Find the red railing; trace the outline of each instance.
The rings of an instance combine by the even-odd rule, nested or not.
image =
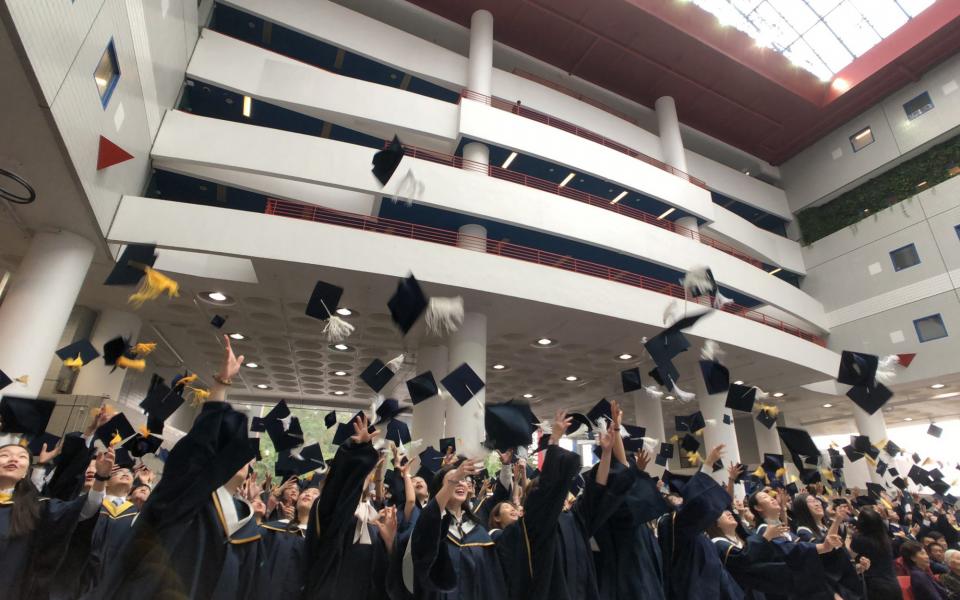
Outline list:
[[[703,189],[709,189],[705,183],[681,170],[592,131],[544,113],[525,107],[519,102],[512,102],[500,98],[488,96],[469,90],[463,89],[460,97],[480,102],[507,112],[539,122],[589,140],[622,153],[681,178]]]
[[[685,295],[682,286],[631,272],[559,254],[522,246],[516,244],[463,234],[453,231],[396,220],[355,214],[307,204],[270,198],[267,202],[266,214],[312,221],[451,246],[459,246],[468,249],[592,276],[683,299]],[[762,313],[730,302],[722,310],[785,332],[822,346],[826,346],[825,340],[817,336]],[[690,301],[709,304],[710,298],[701,297]]]
[[[508,181],[571,199],[626,216],[700,242],[763,270],[762,262],[724,243],[687,228],[645,212],[619,203],[559,184],[492,165],[474,161],[457,156],[408,145],[404,145],[406,155],[415,158],[466,170],[483,173],[491,177]]]

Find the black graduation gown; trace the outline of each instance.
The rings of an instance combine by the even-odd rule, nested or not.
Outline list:
[[[410,543],[414,569],[414,597],[418,600],[506,600],[507,596],[505,581],[495,546],[484,526],[478,523],[459,540],[448,532],[453,517],[449,513],[442,516],[438,505],[433,498],[421,512],[413,531]]]
[[[28,535],[16,538],[8,538],[12,510],[16,499],[0,502],[0,580],[3,584],[1,597],[5,600],[32,600],[46,595],[52,578],[63,560],[68,549],[71,537],[78,523],[81,511],[86,501],[86,494],[68,502],[44,498],[40,498],[40,514],[34,530]]]
[[[258,600],[270,600],[274,598],[282,598],[294,600],[302,596],[304,587],[305,567],[305,531],[299,527],[293,526],[286,522],[274,521],[260,525],[261,538],[258,561],[257,596]]]
[[[354,515],[362,496],[364,482],[375,466],[379,456],[377,451],[368,443],[358,445],[349,441],[340,447],[332,462],[320,497],[315,501],[306,533],[307,581],[304,598],[310,600],[360,600],[384,598],[387,563],[387,552],[375,526],[368,525],[372,544],[353,543],[357,520]]]
[[[409,589],[403,575],[404,570],[407,566],[405,562],[410,561],[409,567],[412,571],[412,558],[407,556],[411,536],[422,509],[419,503],[415,503],[409,520],[403,517],[403,508],[398,506],[398,528],[393,548],[389,557],[386,585],[388,597],[392,600],[411,600],[413,596],[412,589]],[[412,588],[412,577],[409,583]]]
[[[108,565],[112,564],[119,557],[119,553],[129,537],[135,517],[140,513],[137,507],[129,500],[116,507],[110,500],[104,499],[97,516],[91,540],[89,556],[82,577],[83,582],[82,589],[86,592],[92,591],[103,578]]]
[[[866,597],[864,584],[862,578],[856,571],[849,553],[845,547],[841,546],[827,553],[819,555],[824,573],[832,591],[839,594],[846,600],[862,600]],[[804,526],[797,529],[797,536],[804,542],[813,544],[822,542],[825,536],[820,532],[815,533]]]
[[[794,589],[794,571],[784,562],[771,544],[767,544],[763,539],[752,535],[739,547],[727,538],[715,538],[713,542],[724,567],[745,592],[747,598],[754,600],[763,600],[767,598],[766,593],[781,594],[786,590]]]
[[[486,527],[489,526],[489,519],[493,509],[497,504],[510,500],[510,492],[498,479],[494,486],[492,494],[481,499],[474,508],[473,512],[479,522]]]
[[[91,550],[91,544],[95,527],[98,521],[97,516],[89,519],[80,521],[70,539],[65,557],[56,572],[55,576],[51,578],[49,586],[49,600],[75,600],[80,597],[83,590],[83,582],[87,569],[87,563]]]

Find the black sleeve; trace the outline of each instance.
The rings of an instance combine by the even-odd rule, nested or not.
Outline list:
[[[510,490],[504,487],[501,482],[497,480],[491,496],[481,499],[474,511],[474,513],[484,527],[489,527],[489,520],[493,507],[502,502],[510,500]]]
[[[307,530],[307,544],[309,552],[316,552],[319,546],[325,544],[329,540],[339,539],[352,524],[353,516],[361,499],[364,482],[377,463],[379,455],[370,443],[356,444],[349,442],[340,446],[332,462],[321,494],[314,503]]]
[[[456,577],[445,540],[451,519],[450,514],[443,516],[435,499],[431,499],[420,515],[414,527],[410,543],[415,576],[418,585],[426,590],[435,592],[450,591],[456,587]]]
[[[550,445],[545,452],[544,463],[536,485],[524,502],[524,519],[527,537],[531,546],[536,547],[539,541],[554,535],[558,519],[565,503],[571,482],[579,470],[581,462],[580,456],[557,445]]]
[[[607,519],[621,506],[625,495],[634,483],[636,470],[618,463],[611,465],[610,474],[606,485],[599,485],[596,481],[596,467],[586,479],[586,484],[583,493],[574,506],[573,510],[585,527],[585,533],[589,536],[593,536]]]

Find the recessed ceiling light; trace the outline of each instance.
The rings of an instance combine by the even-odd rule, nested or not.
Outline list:
[[[942,399],[960,396],[960,392],[948,392],[934,395],[929,399]]]
[[[227,296],[221,292],[217,291],[213,291],[206,294],[209,299],[216,302],[223,302],[227,300]]]
[[[743,385],[744,382],[742,380],[738,380],[733,382],[736,385]]]
[[[229,334],[229,337],[234,340],[243,340],[248,339],[245,335],[239,332],[236,332]]]
[[[255,386],[259,389],[263,390],[270,389],[270,386],[266,384],[258,384]]]
[[[334,350],[343,352],[348,351],[352,349],[349,345],[341,343],[336,343],[338,344],[333,344],[328,347]]]
[[[781,392],[777,392],[772,394],[774,398],[780,398],[784,396],[785,394]]]
[[[345,395],[345,392],[343,391],[337,390],[339,391],[333,391],[334,395],[339,396]]]
[[[946,384],[936,383],[938,384],[933,384],[929,387],[932,389],[941,389],[946,386],[944,385]]]
[[[626,353],[622,353],[624,354],[620,354],[617,358],[620,360],[630,360],[634,358],[632,354]]]
[[[497,370],[502,370],[506,369],[506,366],[498,363],[499,364],[494,364],[492,367],[492,369]]]
[[[908,422],[914,420],[910,417],[906,417],[907,418],[903,418],[905,419],[903,420]]]
[[[343,307],[345,308],[339,308],[335,311],[338,315],[343,316],[350,316],[354,313],[351,309],[347,308]]]
[[[339,377],[346,376],[348,373],[346,371],[338,370],[340,371],[335,371],[334,374],[336,376],[341,376]]]
[[[245,364],[245,366],[252,369],[256,369],[259,368],[259,364],[255,362],[249,362]]]
[[[536,341],[536,345],[547,347],[545,346],[550,346],[555,344],[556,342],[554,340],[547,338],[541,338]]]
[[[669,395],[665,397],[665,399],[670,401],[675,400],[675,397],[671,395]]]
[[[832,408],[833,406],[834,405],[830,403],[826,403],[821,406],[824,408]]]
[[[782,270],[780,267],[777,267],[769,272],[770,275],[774,275],[778,273]]]
[[[565,381],[571,382],[578,381],[580,377],[573,375],[569,375],[565,377]]]
[[[524,393],[522,397],[526,399],[530,399],[534,397],[534,395],[530,393]]]

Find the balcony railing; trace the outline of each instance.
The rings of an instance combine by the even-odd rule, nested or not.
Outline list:
[[[396,220],[350,213],[313,205],[277,199],[268,199],[265,214],[299,219],[440,244],[460,247],[591,276],[682,299],[686,296],[681,286],[639,274],[559,254],[506,242],[462,234],[458,232]],[[822,346],[827,346],[824,339],[780,320],[743,306],[731,303],[724,306],[723,311],[760,323]],[[708,305],[712,299],[705,297],[689,300]]]

